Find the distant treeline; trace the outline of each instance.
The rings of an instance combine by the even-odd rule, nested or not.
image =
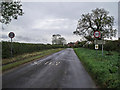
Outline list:
[[[118,40],[112,41],[108,40],[105,42],[107,43],[105,43],[103,48],[105,49],[103,50],[110,51],[115,51],[120,52],[120,39]],[[80,43],[76,46],[74,47],[82,47],[91,49],[95,49],[95,44],[94,43],[92,44],[84,44],[87,42],[84,41],[82,42],[78,42]],[[102,48],[102,45],[99,45],[99,50],[103,49]]]
[[[57,45],[45,44],[37,44],[23,43],[13,42],[12,44],[13,50],[12,48],[13,56],[20,55],[26,53],[36,52],[39,51],[49,49],[61,48],[65,48],[66,46],[61,45]],[[2,58],[10,58],[11,56],[11,42],[2,41]]]

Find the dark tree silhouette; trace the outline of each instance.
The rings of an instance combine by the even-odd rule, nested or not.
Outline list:
[[[113,28],[114,22],[114,18],[113,16],[109,16],[109,12],[104,9],[95,8],[97,9],[93,10],[91,11],[93,12],[86,14],[82,14],[81,19],[79,19],[78,24],[76,31],[73,32],[74,34],[84,36],[89,42],[90,40],[93,41],[94,39],[93,33],[96,31],[100,31],[102,33],[100,38],[97,39],[106,38],[108,38],[113,39],[111,38],[116,36],[116,29]]]
[[[1,13],[1,17],[0,22],[5,24],[9,24],[10,23],[12,19],[16,19],[19,17],[17,16],[21,16],[25,13],[23,13],[22,5],[20,1],[12,1],[12,0],[8,2],[6,1],[2,1],[0,4],[1,11],[0,9]]]

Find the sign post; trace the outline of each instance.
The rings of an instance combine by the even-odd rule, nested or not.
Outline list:
[[[104,43],[103,42],[104,38],[103,37],[103,31],[101,35],[102,41],[102,57],[103,55],[103,44],[106,44]]]
[[[103,43],[102,45],[102,57],[103,55]]]
[[[97,55],[97,51],[99,46],[98,45],[97,43],[95,46],[96,52],[96,57]]]
[[[95,49],[97,50],[98,49],[98,45],[95,45]]]
[[[14,36],[16,35],[12,32],[10,32],[8,36],[11,38],[11,58],[13,56],[12,51],[12,38],[16,37]]]
[[[94,44],[102,44],[102,57],[103,55],[103,44],[105,44],[105,41],[103,41],[103,38],[102,34],[98,31],[95,31],[94,33],[94,37],[97,38],[101,37],[102,39],[102,40],[94,40]]]
[[[95,31],[94,33],[94,37],[97,38],[98,38],[102,35],[101,34],[99,31]]]
[[[102,44],[100,45],[105,44],[105,41],[101,40],[94,40],[94,44]]]
[[[102,57],[103,55],[103,43],[102,44]],[[102,40],[103,41],[103,37]]]
[[[101,34],[99,31],[95,31],[94,33],[94,37],[97,38],[98,38],[102,35]],[[94,42],[95,44],[96,54],[97,54],[98,47],[98,43],[96,39]],[[96,55],[96,56],[97,56],[98,55]]]

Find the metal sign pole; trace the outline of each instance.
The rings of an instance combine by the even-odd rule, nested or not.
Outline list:
[[[97,52],[97,48],[96,51],[96,57],[98,55]]]
[[[99,47],[98,43],[97,38],[99,38],[101,34],[99,31],[95,31],[94,33],[95,41],[96,39],[95,43],[96,42],[95,44],[96,54],[97,57],[98,53],[97,50]]]
[[[96,57],[97,55],[97,48],[96,50]],[[96,40],[97,42],[97,39]],[[97,44],[97,43],[96,42],[96,44]]]
[[[15,35],[12,31],[11,33],[10,31],[9,36],[11,39],[11,58],[13,55],[13,53],[12,50],[13,52],[12,47],[12,39],[13,37],[14,39]]]
[[[102,35],[102,56],[103,56],[103,35]],[[102,33],[103,34],[103,33]]]
[[[102,44],[102,57],[103,55],[103,42]]]
[[[12,37],[11,39],[11,58],[12,56]]]

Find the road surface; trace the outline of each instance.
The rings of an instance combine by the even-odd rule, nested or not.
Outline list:
[[[15,69],[3,74],[2,78],[3,82],[3,88],[96,88],[96,86],[92,79],[91,78],[85,70],[75,53],[73,49],[71,48],[67,48],[69,49],[66,49],[51,55],[43,59],[38,60],[19,67]]]

